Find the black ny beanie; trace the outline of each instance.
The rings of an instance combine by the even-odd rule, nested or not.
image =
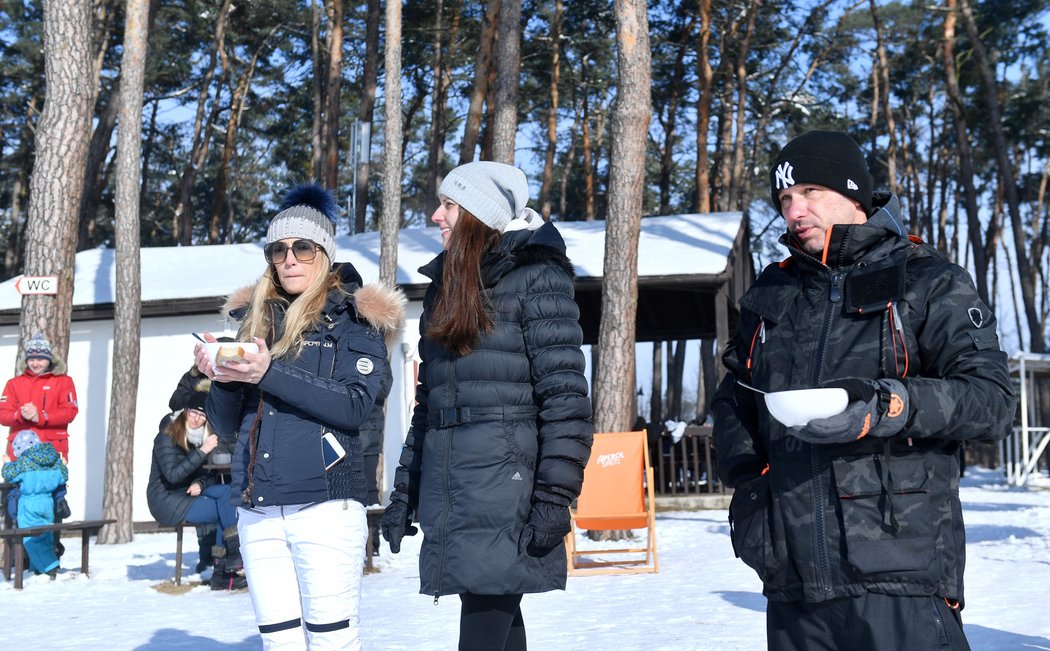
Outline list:
[[[817,131],[808,132],[793,139],[781,150],[770,172],[771,197],[774,208],[780,213],[779,192],[798,183],[806,183],[824,186],[860,203],[866,216],[872,213],[873,178],[869,172],[865,158],[857,143],[845,132]]]

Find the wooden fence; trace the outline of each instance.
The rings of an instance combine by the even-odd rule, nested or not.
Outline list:
[[[725,494],[725,488],[718,479],[715,467],[716,458],[711,439],[712,426],[686,426],[685,431],[676,443],[670,433],[662,432],[650,445],[650,453],[656,481],[655,491],[656,495],[692,495],[717,493]]]

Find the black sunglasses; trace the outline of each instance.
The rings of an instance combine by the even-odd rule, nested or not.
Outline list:
[[[297,261],[305,263],[311,262],[315,257],[319,246],[310,240],[302,239],[296,239],[290,246],[283,242],[279,241],[267,244],[264,248],[264,256],[268,264],[281,264],[285,262],[289,248],[291,249]]]

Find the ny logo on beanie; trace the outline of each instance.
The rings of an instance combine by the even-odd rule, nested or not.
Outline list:
[[[775,177],[776,189],[783,189],[791,186],[795,184],[793,177],[793,166],[787,161],[776,167]]]

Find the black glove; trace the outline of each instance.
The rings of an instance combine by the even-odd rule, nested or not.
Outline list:
[[[534,501],[527,522],[520,539],[519,549],[535,555],[543,555],[551,549],[557,546],[571,530],[569,509],[567,505],[545,501]]]
[[[410,509],[403,494],[396,492],[391,495],[391,502],[385,509],[380,522],[380,526],[383,537],[388,543],[393,554],[399,553],[401,540],[406,535],[415,535],[418,531],[417,527],[411,525]]]
[[[824,387],[837,387],[845,389],[849,396],[849,404],[842,413],[834,416],[813,420],[804,426],[788,428],[790,434],[809,443],[824,444],[852,442],[866,436],[881,437],[890,437],[900,432],[906,424],[909,416],[909,395],[903,383],[895,379],[866,380],[858,378],[846,378],[825,383]]]

